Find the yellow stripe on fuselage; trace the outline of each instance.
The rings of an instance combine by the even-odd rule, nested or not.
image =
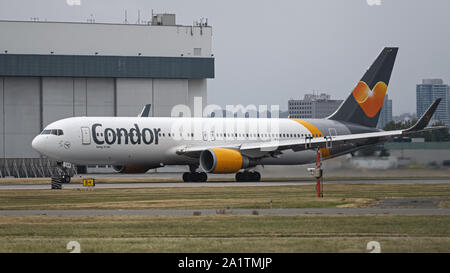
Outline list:
[[[324,136],[320,130],[317,127],[310,123],[306,121],[299,119],[291,119],[301,124],[308,129],[309,132],[315,136],[319,136],[323,137]]]
[[[321,137],[325,136],[323,134],[317,127],[310,123],[306,121],[299,119],[290,119],[299,123],[305,127],[313,136],[317,136]],[[320,148],[321,155],[325,158],[330,156],[330,152],[329,148]]]

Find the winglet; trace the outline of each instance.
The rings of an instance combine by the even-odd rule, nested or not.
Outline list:
[[[433,102],[427,110],[417,122],[411,127],[403,131],[405,133],[410,133],[419,131],[424,130],[426,126],[427,126],[438,106],[442,98],[438,98]]]
[[[150,115],[151,104],[146,104],[139,115],[137,116],[140,117],[149,117]]]

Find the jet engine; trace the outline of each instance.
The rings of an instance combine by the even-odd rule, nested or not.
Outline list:
[[[221,174],[230,173],[236,173],[241,169],[256,166],[256,161],[242,155],[238,150],[225,148],[213,148],[202,151],[200,155],[200,165],[206,172],[211,173]]]

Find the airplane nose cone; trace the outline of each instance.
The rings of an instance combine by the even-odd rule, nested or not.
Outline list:
[[[41,136],[39,135],[33,139],[32,144],[31,144],[33,149],[40,153],[42,153],[44,146],[44,142]]]

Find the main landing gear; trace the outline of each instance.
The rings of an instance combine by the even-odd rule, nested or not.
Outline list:
[[[259,172],[255,171],[245,171],[243,172],[238,172],[235,177],[237,182],[258,182],[261,180],[261,176]]]
[[[183,181],[186,182],[206,182],[207,180],[207,174],[204,172],[187,172],[183,173]]]
[[[190,168],[190,172],[185,172],[182,177],[184,182],[206,182],[208,177],[207,178],[207,174],[204,172],[196,172],[196,171],[198,168],[198,166],[190,165],[189,168]]]

